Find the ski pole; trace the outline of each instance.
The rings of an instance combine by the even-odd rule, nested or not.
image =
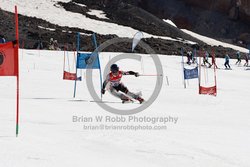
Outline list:
[[[163,74],[139,74],[139,76],[163,76]]]

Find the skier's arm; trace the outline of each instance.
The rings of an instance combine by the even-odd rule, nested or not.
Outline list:
[[[107,84],[109,81],[109,76],[108,74],[104,82],[103,83],[101,92],[103,93],[101,94],[105,94],[105,88]]]
[[[127,71],[122,73],[124,74],[122,75],[135,75],[137,78],[139,75],[139,73],[137,72],[131,71]]]
[[[105,88],[108,82],[106,79],[103,83],[102,88],[102,89],[106,89]]]

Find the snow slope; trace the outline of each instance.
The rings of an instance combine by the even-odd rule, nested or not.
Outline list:
[[[241,47],[226,43],[220,41],[204,36],[201,35],[185,29],[183,29],[181,30],[188,34],[198,39],[202,39],[202,41],[203,41],[209,45],[214,46],[220,46],[218,45],[225,47],[232,48],[232,49],[247,53],[249,53],[249,50],[245,48]]]
[[[160,55],[160,59],[164,70],[164,76],[168,75],[169,87],[164,79],[163,87],[159,96],[153,104],[143,112],[135,115],[137,117],[178,117],[176,124],[172,122],[152,124],[145,122],[133,122],[117,123],[101,122],[105,125],[166,125],[168,130],[83,130],[84,125],[97,125],[101,123],[77,123],[72,121],[73,116],[93,117],[98,116],[117,116],[100,108],[97,104],[92,102],[84,81],[78,83],[76,100],[72,98],[74,82],[62,80],[63,52],[52,51],[20,50],[20,134],[18,138],[15,137],[15,79],[10,77],[0,77],[0,102],[1,106],[0,115],[0,166],[9,167],[49,167],[59,166],[63,167],[72,166],[76,167],[85,166],[95,167],[100,166],[108,167],[112,166],[163,167],[167,166],[176,167],[184,166],[229,167],[245,167],[250,166],[249,155],[250,155],[249,132],[250,127],[249,118],[249,72],[242,67],[233,66],[233,71],[218,70],[218,97],[198,95],[197,80],[189,81],[188,88],[184,89],[182,84],[181,61],[180,57]],[[155,77],[140,77],[124,76],[123,81],[131,91],[142,91],[144,98],[148,98],[155,84]],[[147,55],[143,55],[143,66],[138,62],[124,60],[118,63],[122,70],[134,70],[145,74],[154,73],[155,69],[151,65],[153,60]],[[101,63],[103,69],[109,59],[120,53],[100,53]],[[108,103],[113,107],[122,108],[134,108],[139,104]],[[119,102],[107,92],[104,97],[104,101]],[[98,72],[94,72],[94,80],[98,90]],[[221,68],[224,60],[217,59],[218,64]],[[208,82],[214,77],[208,76]],[[212,72],[208,69],[207,73]],[[72,56],[73,52],[68,54]]]
[[[115,34],[121,37],[126,37],[133,38],[134,35],[138,30],[129,27],[107,22],[91,19],[86,17],[81,14],[74,13],[67,11],[57,4],[57,2],[68,2],[71,0],[45,0],[42,2],[34,0],[0,0],[0,5],[1,9],[11,12],[15,11],[14,10],[14,6],[17,5],[18,7],[18,12],[23,15],[27,16],[40,18],[45,20],[53,24],[58,24],[56,25],[62,26],[75,27],[91,31],[95,31],[97,33],[106,35],[109,34]],[[227,47],[244,52],[248,52],[247,49],[218,41],[210,38],[199,35],[188,30],[181,30],[196,38],[200,39],[202,38],[204,42],[210,45],[220,45],[224,47]],[[177,41],[194,44],[194,42],[179,39],[177,40],[169,37],[163,36],[157,36],[143,32],[145,38],[151,38],[151,37],[164,39],[167,40]],[[92,14],[98,17],[102,18],[106,18],[101,11],[92,10]],[[167,23],[175,27],[175,25],[172,21],[168,20],[163,20]],[[85,6],[84,4],[80,6]]]
[[[107,15],[102,11],[100,10],[92,10],[94,9],[90,10],[90,12],[86,12],[90,15],[93,15],[99,17],[97,18],[105,19],[109,19],[105,16]]]
[[[168,19],[166,20],[167,19],[163,19],[163,21],[175,27],[178,27],[173,23],[174,22]]]
[[[71,0],[44,0],[43,2],[35,0],[0,0],[0,5],[1,9],[11,12],[14,12],[14,6],[17,5],[19,14],[25,15],[26,16],[40,18],[45,20],[53,24],[58,24],[56,25],[62,26],[75,27],[91,31],[95,31],[97,33],[106,35],[111,34],[115,34],[121,37],[126,37],[133,38],[134,35],[138,30],[126,26],[122,26],[117,24],[96,20],[88,18],[82,14],[74,13],[67,11],[57,4],[57,2],[68,2]],[[149,38],[153,37],[165,39],[170,40],[177,40],[172,38],[163,36],[157,36],[149,34],[144,31],[144,37]],[[103,15],[100,15],[100,11],[92,11],[93,13],[99,17],[103,17]],[[176,41],[181,41],[180,39]]]

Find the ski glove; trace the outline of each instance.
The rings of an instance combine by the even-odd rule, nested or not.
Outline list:
[[[105,94],[105,89],[101,89],[101,93],[104,94]]]

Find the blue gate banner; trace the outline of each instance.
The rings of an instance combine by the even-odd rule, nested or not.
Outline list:
[[[98,54],[94,52],[92,53],[78,53],[77,58],[77,69],[99,69],[100,67],[98,59]]]
[[[193,69],[188,69],[184,68],[184,78],[185,80],[190,79],[198,78],[198,67],[197,67]]]

